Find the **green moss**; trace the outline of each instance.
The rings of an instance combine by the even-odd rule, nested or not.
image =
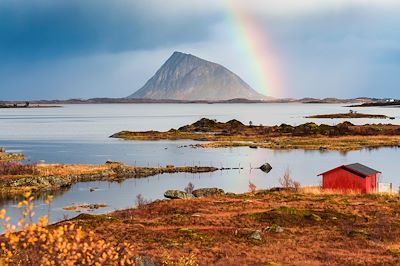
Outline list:
[[[192,234],[193,232],[194,231],[188,228],[181,228],[179,229],[178,230],[179,233]]]
[[[259,222],[263,222],[277,224],[281,225],[285,224],[294,225],[300,225],[304,223],[317,222],[325,221],[326,222],[334,222],[338,220],[344,220],[353,221],[356,216],[340,213],[334,210],[328,209],[321,211],[316,211],[308,209],[299,209],[293,208],[286,206],[282,206],[268,211],[256,213],[248,214],[246,215],[251,219],[253,219]]]
[[[198,239],[203,240],[205,237],[205,235],[199,233],[192,229],[186,228],[181,228],[177,230],[178,232],[191,239]]]
[[[267,263],[266,261],[264,265],[267,266],[280,266],[281,264],[275,262],[269,261]]]
[[[390,255],[397,257],[400,257],[400,249],[398,248],[388,248],[386,252]]]
[[[304,216],[305,218],[310,219],[314,221],[322,221],[322,218],[319,216],[313,213],[305,213]]]
[[[369,235],[366,231],[357,229],[353,230],[351,230],[348,234],[348,236],[353,237],[367,238]]]

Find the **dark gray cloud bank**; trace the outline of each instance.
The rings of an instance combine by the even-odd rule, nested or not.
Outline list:
[[[67,0],[52,1],[48,0],[27,1],[17,0],[0,0],[0,99],[37,99],[107,97],[124,97],[139,89],[174,50],[189,52],[224,65],[240,75],[254,88],[263,92],[250,70],[251,63],[240,48],[227,17],[226,3],[206,0],[141,1]],[[276,52],[284,88],[281,96],[300,97],[346,97],[367,96],[400,98],[400,26],[399,5],[394,1],[329,0],[325,1],[308,1],[306,8],[297,1],[284,5],[276,1],[249,0],[245,2],[244,11],[254,20],[260,32],[265,34]]]

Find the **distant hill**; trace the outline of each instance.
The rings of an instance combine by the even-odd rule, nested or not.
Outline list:
[[[192,55],[179,52],[174,52],[171,57],[167,60],[155,74],[142,88],[128,97],[129,98],[154,99],[193,100],[201,100],[214,101],[235,99],[264,100],[269,99],[265,96],[260,94],[254,90],[238,76],[226,68],[218,64],[204,60]]]

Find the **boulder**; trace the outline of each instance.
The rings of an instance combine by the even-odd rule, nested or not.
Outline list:
[[[182,191],[176,190],[168,190],[164,193],[164,197],[171,199],[187,199],[195,197],[193,195]]]
[[[267,163],[263,164],[263,165],[259,167],[259,169],[266,173],[268,173],[272,170],[272,166],[268,163]]]
[[[192,192],[192,194],[196,197],[207,197],[212,196],[223,195],[225,194],[224,190],[217,188],[200,188],[202,189],[197,189]]]

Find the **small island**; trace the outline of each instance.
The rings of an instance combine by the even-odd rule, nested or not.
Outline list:
[[[306,118],[326,119],[356,119],[360,118],[379,119],[389,119],[393,120],[396,118],[384,115],[376,114],[365,114],[350,110],[348,113],[327,114],[318,115],[306,116]]]
[[[323,124],[307,123],[301,125],[295,126],[284,124],[277,126],[272,126],[254,125],[251,121],[246,125],[236,120],[231,120],[225,123],[212,120],[203,117],[201,120],[189,125],[163,132],[155,131],[141,131],[137,132],[123,131],[115,134],[110,137],[115,138],[119,138],[127,140],[191,140],[205,142],[190,145],[195,148],[208,148],[237,147],[246,146],[252,148],[287,149],[326,150],[335,150],[344,151],[355,150],[364,148],[397,147],[400,145],[400,125],[383,124],[371,125],[355,125],[349,122],[345,122],[332,126]]]

